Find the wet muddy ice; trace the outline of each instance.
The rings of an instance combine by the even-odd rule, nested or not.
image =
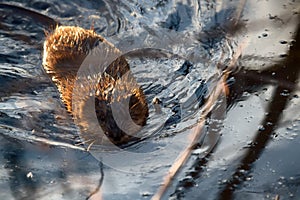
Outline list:
[[[0,3],[0,41],[2,48],[0,55],[0,186],[0,199],[156,199],[248,199],[300,199],[300,166],[298,156],[300,149],[299,81],[300,45],[299,16],[300,2],[288,0],[272,1],[146,1],[54,1],[13,1]],[[87,29],[92,28],[122,51],[128,62],[137,82],[143,88],[149,107],[149,116],[146,124],[138,134],[141,140],[124,146],[107,149],[97,145],[86,145],[82,133],[61,101],[59,92],[42,67],[42,45],[45,38],[45,31],[53,30],[57,24],[80,26]],[[178,162],[186,151],[184,162]]]

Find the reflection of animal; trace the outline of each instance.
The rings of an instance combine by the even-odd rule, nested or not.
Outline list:
[[[141,126],[145,125],[148,114],[148,109],[143,92],[137,84],[131,84],[135,82],[133,76],[128,76],[129,66],[125,58],[121,56],[108,66],[97,82],[95,96],[95,110],[98,121],[102,129],[112,142],[118,144],[126,142],[133,137],[126,134],[124,130],[124,125],[128,119],[122,119],[122,131],[118,126],[114,119],[111,107],[113,102],[126,102],[127,98],[127,105],[118,107],[120,109],[129,109],[131,120],[137,125]],[[66,105],[68,111],[74,114],[74,110],[72,110],[72,96],[78,70],[84,60],[93,48],[97,47],[100,43],[112,47],[114,47],[102,37],[98,35],[92,30],[86,30],[80,27],[64,26],[59,26],[52,32],[47,34],[46,42],[44,42],[43,65],[47,72],[50,75],[60,91],[62,100]],[[123,80],[123,85],[117,84],[121,76]],[[126,95],[116,95],[115,90],[117,88],[119,94],[128,94]],[[125,111],[121,110],[117,111],[121,113]],[[88,85],[82,88],[88,88]],[[131,130],[130,135],[133,134]]]

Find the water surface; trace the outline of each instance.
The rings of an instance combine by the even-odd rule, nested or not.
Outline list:
[[[178,156],[191,142],[192,132],[201,120],[205,120],[205,126],[201,131],[199,140],[189,160],[185,163],[164,194],[163,199],[276,199],[300,199],[299,182],[300,163],[297,156],[299,151],[299,83],[298,79],[299,47],[299,1],[192,1],[104,1],[19,1],[0,3],[0,42],[2,49],[0,56],[0,155],[1,162],[0,171],[1,199],[151,199],[158,190],[170,168]],[[146,138],[118,152],[103,153],[100,146],[87,152],[82,140],[80,131],[60,100],[59,93],[41,66],[42,44],[45,37],[44,31],[53,29],[57,24],[76,25],[88,29],[92,27],[122,51],[127,58],[137,82],[144,90],[149,106],[150,114],[146,125],[140,134]],[[224,72],[228,68],[232,71],[225,81],[228,92],[218,97],[214,108],[205,119],[201,118],[208,100],[214,93]],[[161,102],[159,114],[151,101],[157,97]],[[239,51],[241,55],[235,60]]]

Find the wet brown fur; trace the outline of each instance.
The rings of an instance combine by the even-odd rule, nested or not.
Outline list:
[[[56,28],[53,32],[47,33],[44,45],[43,65],[48,74],[49,74],[61,93],[61,97],[66,106],[68,111],[72,113],[72,97],[74,84],[76,80],[77,73],[82,63],[92,49],[100,43],[104,43],[111,46],[103,37],[95,33],[94,30],[87,30],[79,27],[67,26],[61,26]],[[136,124],[141,126],[145,125],[148,114],[148,107],[142,89],[136,84],[131,84],[135,81],[133,75],[126,75],[122,85],[117,84],[118,80],[129,71],[129,66],[125,58],[121,56],[108,66],[101,78],[96,86],[95,103],[95,111],[100,125],[108,137],[116,144],[125,143],[134,137],[128,135],[118,127],[114,119],[110,106],[114,102],[120,102],[125,99],[129,98],[129,105],[131,118]],[[122,91],[117,98],[114,92],[116,88],[120,91]]]

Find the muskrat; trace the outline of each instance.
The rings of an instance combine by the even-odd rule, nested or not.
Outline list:
[[[43,62],[44,69],[51,77],[60,92],[62,100],[66,106],[66,108],[71,114],[77,118],[82,118],[90,112],[96,112],[98,123],[107,137],[115,144],[124,144],[131,140],[137,139],[133,136],[138,129],[130,130],[131,126],[125,128],[129,130],[130,134],[124,131],[124,125],[121,129],[113,116],[111,105],[116,102],[127,102],[127,105],[118,106],[118,113],[123,113],[123,109],[129,109],[131,119],[122,119],[122,123],[126,125],[128,120],[130,120],[140,127],[145,125],[148,115],[148,108],[144,93],[140,87],[135,82],[134,78],[130,73],[129,65],[124,56],[120,56],[112,62],[98,78],[94,87],[95,89],[94,99],[95,105],[93,109],[80,112],[71,108],[74,103],[74,96],[72,97],[78,71],[84,61],[94,48],[98,47],[101,44],[113,48],[117,51],[120,51],[93,30],[87,30],[79,27],[71,26],[59,26],[53,31],[46,33],[46,39],[44,43]],[[81,110],[85,109],[89,97],[85,97],[82,103],[75,103],[79,105]],[[86,83],[83,87],[84,92],[89,93],[89,81],[86,77]],[[86,137],[97,141],[97,133],[85,133],[88,134],[94,134],[94,137]],[[88,120],[86,120],[85,129],[95,125],[90,125]],[[122,80],[121,85],[119,80]],[[118,93],[115,92],[117,88]]]

